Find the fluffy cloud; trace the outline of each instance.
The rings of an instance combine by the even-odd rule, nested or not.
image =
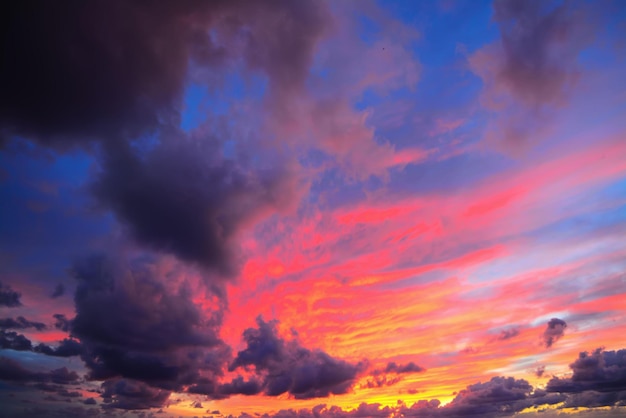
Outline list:
[[[183,282],[178,286],[171,282],[175,271],[158,271],[154,265],[142,260],[130,263],[110,258],[95,256],[78,263],[73,270],[78,283],[75,298],[76,316],[71,323],[71,335],[79,339],[82,345],[81,357],[90,371],[89,378],[99,380],[118,378],[128,379],[168,390],[182,390],[183,386],[194,383],[203,372],[212,376],[220,373],[229,351],[216,334],[221,323],[224,305],[215,294],[211,295],[216,301],[213,313],[205,310],[202,314],[192,299],[191,289]]]
[[[611,406],[616,405],[626,406],[626,349],[614,351],[605,351],[600,348],[591,353],[585,352],[580,353],[578,359],[570,365],[573,373],[570,378],[561,378],[555,377],[548,382],[547,391],[572,394],[566,402],[566,406],[581,407]]]
[[[320,350],[310,350],[301,346],[297,341],[286,341],[278,336],[275,321],[265,322],[260,316],[257,320],[258,328],[250,328],[244,331],[244,339],[247,345],[245,349],[239,352],[228,369],[232,371],[241,368],[252,368],[263,380],[262,386],[264,393],[270,396],[276,396],[287,392],[297,398],[312,398],[344,393],[348,391],[361,368],[360,364],[354,365],[335,358]]]

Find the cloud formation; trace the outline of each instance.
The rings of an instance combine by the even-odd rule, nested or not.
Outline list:
[[[130,263],[118,259],[101,256],[94,256],[77,263],[74,268],[74,275],[78,282],[75,298],[76,316],[71,322],[71,335],[79,340],[82,346],[81,357],[89,370],[88,378],[98,380],[106,380],[116,378],[128,379],[168,390],[182,390],[183,386],[195,382],[203,372],[212,376],[221,373],[221,369],[229,350],[216,334],[221,322],[224,306],[218,299],[213,311],[204,310],[202,316],[198,307],[192,301],[191,289],[182,282],[178,287],[172,281],[176,271],[158,271],[157,267],[148,262],[140,260]]]
[[[567,326],[566,322],[560,319],[556,318],[552,318],[548,323],[546,328],[542,336],[544,347],[549,348],[564,335],[565,329]]]
[[[572,394],[566,402],[566,406],[575,407],[626,406],[626,349],[614,351],[605,351],[601,349],[597,349],[591,353],[581,352],[578,358],[570,366],[573,373],[571,377],[567,378],[554,377],[548,382],[547,390],[551,392],[558,392]]]
[[[0,123],[3,135],[27,136],[42,143],[61,147],[91,139],[118,140],[118,136],[133,137],[177,118],[182,94],[192,66],[208,69],[207,77],[242,61],[249,70],[265,72],[276,95],[283,97],[302,87],[315,45],[328,23],[323,3],[311,1],[294,2],[282,1],[262,6],[253,1],[221,1],[209,2],[186,0],[172,4],[153,5],[140,1],[120,2],[96,1],[85,3],[74,1],[57,8],[44,1],[29,5],[18,2],[5,6],[2,15],[6,35],[13,40],[5,50],[5,62],[0,73],[0,86],[4,93],[0,102]],[[38,70],[46,67],[46,77],[39,77]]]
[[[20,300],[21,296],[21,293],[14,291],[11,287],[0,282],[0,306],[9,307],[18,307],[23,305]]]
[[[247,345],[245,349],[239,352],[229,367],[230,372],[241,368],[251,368],[263,381],[262,386],[265,394],[272,396],[277,396],[287,392],[297,398],[304,399],[346,393],[353,384],[361,365],[356,365],[334,358],[320,350],[310,350],[300,345],[296,340],[286,341],[278,336],[276,321],[265,322],[260,316],[257,320],[258,328],[250,328],[244,331],[243,337]]]
[[[233,239],[241,228],[291,204],[299,183],[289,164],[274,159],[261,166],[237,158],[228,160],[221,158],[223,137],[185,139],[177,130],[183,92],[192,80],[217,89],[224,77],[236,70],[242,70],[245,76],[261,73],[268,81],[267,101],[279,114],[286,112],[292,97],[303,92],[316,45],[326,31],[331,19],[324,2],[306,1],[301,2],[279,1],[269,7],[254,1],[187,1],[154,7],[141,1],[115,3],[96,1],[88,3],[72,2],[56,8],[45,2],[38,2],[37,7],[11,4],[4,14],[7,36],[14,40],[7,48],[0,78],[3,95],[0,104],[0,132],[5,139],[18,135],[48,146],[63,149],[96,141],[102,169],[92,189],[100,204],[114,213],[137,241],[148,248],[172,253],[182,259],[214,270],[225,276],[235,275],[239,263]],[[139,156],[129,142],[146,134],[156,135],[158,144],[148,156]],[[46,77],[39,77],[38,68],[48,68]]]
[[[47,328],[46,324],[27,320],[23,316],[19,316],[16,318],[6,318],[0,319],[0,328],[5,329],[22,329],[33,328],[37,330],[37,331],[41,331]]]
[[[240,263],[235,240],[240,230],[273,212],[287,209],[297,195],[298,177],[289,167],[278,163],[274,166],[255,169],[221,157],[220,139],[192,137],[182,134],[173,138],[164,138],[156,149],[140,157],[127,147],[116,148],[105,159],[102,171],[92,186],[93,193],[105,207],[110,207],[136,240],[150,249],[172,253],[181,259],[213,270],[223,276],[232,277],[238,270]]]
[[[550,119],[553,110],[563,105],[577,82],[581,71],[577,61],[582,50],[589,45],[597,29],[597,24],[591,12],[575,2],[546,3],[539,0],[495,0],[493,7],[493,20],[497,23],[501,37],[497,43],[481,48],[469,58],[470,68],[483,80],[484,90],[481,99],[486,108],[498,113],[498,118],[488,127],[487,138],[502,144],[510,150],[518,150],[527,146],[529,141],[540,132]]]

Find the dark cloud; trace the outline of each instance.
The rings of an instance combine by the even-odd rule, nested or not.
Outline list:
[[[610,406],[617,405],[626,406],[626,349],[614,351],[605,351],[598,349],[591,353],[582,352],[576,361],[570,365],[573,375],[569,378],[561,378],[555,377],[548,382],[547,390],[551,392],[574,394],[568,398],[567,405],[574,407],[578,406],[585,407]]]
[[[358,373],[362,369],[361,365],[355,365],[333,358],[321,350],[310,350],[299,345],[296,340],[286,341],[278,336],[275,321],[264,322],[260,316],[257,320],[258,327],[245,330],[243,336],[246,343],[246,348],[238,353],[229,370],[235,370],[240,367],[247,368],[253,366],[253,370],[262,378],[262,385],[264,393],[270,396],[276,396],[287,392],[297,398],[312,398],[344,393],[351,387]]]
[[[92,190],[106,210],[111,210],[138,242],[149,248],[167,252],[231,277],[238,266],[234,238],[242,228],[293,202],[298,183],[288,164],[272,160],[261,166],[257,161],[259,153],[251,147],[246,150],[252,158],[221,159],[224,138],[181,139],[176,130],[182,95],[190,80],[219,89],[221,77],[242,70],[244,74],[264,74],[268,81],[268,103],[283,116],[288,111],[290,98],[303,91],[316,45],[330,24],[330,16],[325,3],[309,0],[295,2],[282,0],[266,5],[253,0],[217,1],[186,0],[156,5],[141,0],[121,1],[96,0],[88,3],[73,1],[54,6],[44,1],[6,6],[3,15],[4,38],[12,40],[3,51],[4,63],[0,75],[0,130],[5,136],[18,135],[30,138],[41,144],[61,148],[96,140],[101,170]],[[157,138],[151,151],[140,157],[129,141],[147,137]]]
[[[41,353],[46,355],[58,357],[66,357],[77,356],[82,353],[82,345],[77,340],[71,339],[63,339],[55,349],[47,345],[41,344],[34,347],[33,351]]]
[[[556,404],[563,401],[563,397],[555,394],[548,394],[539,390],[535,390],[526,380],[509,377],[495,377],[487,382],[471,385],[457,395],[452,402],[444,407],[442,416],[446,417],[465,416],[474,416],[491,417],[511,415],[532,406]]]
[[[174,139],[165,137],[156,149],[139,158],[130,148],[119,147],[106,157],[102,171],[93,186],[94,193],[105,206],[112,208],[118,218],[138,241],[150,248],[175,254],[183,260],[214,269],[222,275],[231,276],[237,271],[238,259],[234,240],[241,228],[275,211],[288,208],[297,192],[298,178],[288,167],[278,164],[271,168],[250,169],[234,161],[221,158],[220,143],[210,138],[197,138],[182,134]]]
[[[424,372],[425,369],[412,362],[405,364],[398,364],[394,362],[390,362],[382,369],[376,369],[371,372],[372,376],[367,379],[364,383],[359,386],[362,388],[378,388],[386,386],[391,386],[403,380],[400,374]]]
[[[17,307],[22,306],[20,299],[21,297],[21,293],[14,291],[11,287],[0,282],[0,306],[9,307]]]
[[[509,340],[510,339],[515,337],[519,335],[520,331],[519,328],[512,328],[510,329],[504,330],[500,332],[500,333],[496,338],[496,340],[501,341]]]
[[[54,314],[53,316],[55,319],[55,325],[54,323],[55,328],[66,332],[69,332],[71,325],[71,321],[67,319],[65,315],[61,314]]]
[[[166,390],[153,388],[144,383],[130,379],[111,379],[102,384],[103,391],[102,395],[104,406],[111,408],[116,408],[128,410],[137,410],[153,408],[158,408],[164,405],[169,398],[170,392]]]
[[[501,35],[503,59],[497,73],[498,83],[508,88],[512,95],[530,106],[540,106],[544,104],[556,104],[563,98],[568,88],[576,79],[577,71],[576,60],[579,52],[590,42],[593,32],[582,10],[575,10],[567,1],[548,9],[546,2],[539,0],[495,0],[494,5],[494,19],[499,25]]]
[[[19,351],[28,351],[32,350],[32,344],[30,340],[23,335],[12,331],[8,331],[0,330],[0,348],[5,349],[9,349]]]
[[[65,286],[61,283],[59,283],[55,288],[52,294],[51,293],[51,298],[55,299],[56,298],[63,296],[65,293]]]
[[[0,380],[21,382],[26,381],[33,377],[34,373],[23,368],[19,363],[14,360],[4,357],[0,357]]]
[[[182,390],[184,386],[197,382],[202,372],[211,376],[219,375],[229,355],[229,350],[217,336],[225,305],[216,295],[207,293],[207,298],[215,298],[216,304],[213,313],[207,307],[201,312],[193,302],[190,289],[183,283],[177,285],[173,282],[176,272],[171,270],[160,271],[148,260],[136,260],[129,262],[95,255],[76,264],[74,274],[78,282],[75,298],[76,317],[71,321],[71,335],[79,340],[82,346],[81,357],[89,370],[88,378],[98,380],[119,378],[169,390]]]
[[[549,348],[558,340],[564,335],[565,329],[567,326],[566,322],[560,319],[556,318],[552,318],[548,323],[546,328],[542,336],[543,342],[546,348]]]
[[[21,316],[16,317],[18,318],[8,318],[0,319],[0,328],[5,329],[22,329],[33,328],[39,331],[46,329],[46,325],[43,323],[30,321]]]
[[[254,1],[213,1],[187,0],[155,4],[141,0],[127,1],[98,0],[89,2],[70,1],[57,6],[45,1],[11,3],[3,6],[2,15],[3,38],[11,41],[3,43],[3,64],[0,70],[0,124],[5,135],[14,134],[31,137],[44,143],[63,146],[84,139],[108,137],[110,141],[120,134],[133,136],[176,118],[182,92],[188,77],[189,65],[216,70],[241,61],[251,70],[267,73],[271,88],[282,95],[300,87],[306,77],[315,45],[327,26],[328,17],[323,3],[312,1],[277,1],[268,6]]]
[[[248,395],[255,395],[260,393],[262,389],[262,383],[256,379],[252,379],[247,381],[240,376],[234,378],[231,382],[220,385],[217,391],[218,396],[228,397],[228,396],[237,394]]]
[[[49,372],[34,372],[26,369],[14,360],[4,357],[0,357],[0,380],[26,383],[30,382],[45,383],[51,383],[59,385],[65,385],[75,383],[80,379],[77,373],[69,370],[65,367],[52,370]]]
[[[402,364],[399,365],[394,362],[389,362],[383,371],[386,373],[395,373],[399,374],[423,372],[425,369],[412,362],[402,365]]]
[[[541,377],[544,375],[545,371],[545,366],[541,365],[543,366],[539,366],[535,369],[534,373],[536,377]]]

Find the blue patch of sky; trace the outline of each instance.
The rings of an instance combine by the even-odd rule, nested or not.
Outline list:
[[[471,185],[475,185],[499,172],[511,169],[515,163],[503,158],[493,158],[492,154],[463,153],[442,161],[428,160],[421,163],[408,165],[402,170],[397,172],[391,172],[389,181],[387,185],[388,189],[391,193],[402,195],[445,194],[466,190]]]
[[[80,254],[88,249],[92,240],[105,236],[110,233],[112,220],[110,214],[91,212],[87,184],[88,175],[93,163],[93,157],[80,152],[57,155],[53,158],[39,158],[26,153],[0,152],[0,166],[8,173],[7,177],[0,185],[0,219],[0,252],[12,256],[9,262],[5,263],[0,270],[6,274],[12,269],[44,271],[52,276],[62,277],[69,261],[68,257]],[[41,276],[40,280],[48,280],[51,276]]]
[[[202,125],[210,116],[221,116],[229,114],[233,104],[242,100],[253,101],[259,101],[266,95],[268,88],[267,78],[259,74],[245,74],[241,71],[234,71],[224,76],[219,86],[211,88],[199,83],[190,83],[185,92],[181,117],[181,130],[190,131]]]

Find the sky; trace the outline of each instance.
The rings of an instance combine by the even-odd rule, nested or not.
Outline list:
[[[626,2],[602,0],[249,1],[36,0],[3,2],[0,82],[0,417],[263,417],[268,418],[419,417],[426,418],[499,417],[614,417],[626,415],[626,30]]]

